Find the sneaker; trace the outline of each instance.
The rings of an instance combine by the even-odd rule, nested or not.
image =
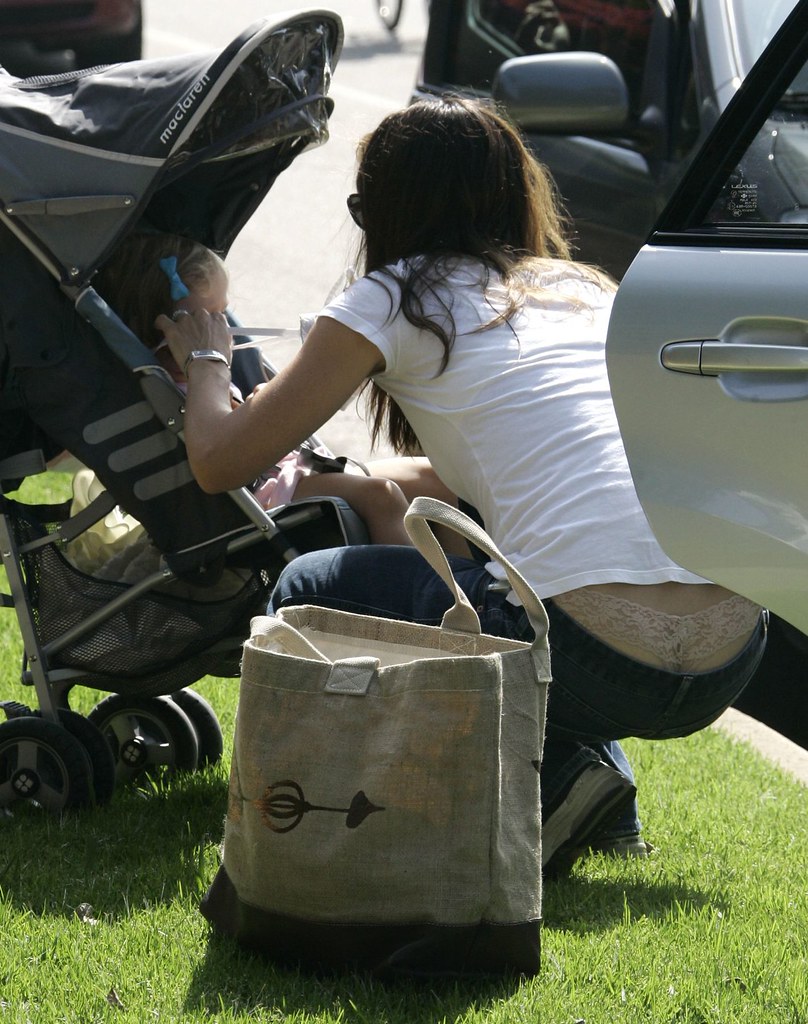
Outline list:
[[[624,859],[645,858],[656,849],[637,833],[628,834],[591,840],[588,848],[583,853],[601,853],[605,855]]]
[[[554,877],[567,872],[575,861],[589,848],[591,842],[613,822],[617,820],[636,795],[636,787],[619,772],[602,761],[598,760],[584,765],[566,790],[553,803],[542,809],[542,869],[545,877]]]

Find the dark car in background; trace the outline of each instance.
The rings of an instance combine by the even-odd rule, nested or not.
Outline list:
[[[795,4],[793,0],[431,0],[428,34],[416,96],[457,91],[496,98],[520,127],[538,156],[551,172],[571,218],[579,258],[600,265],[620,278],[641,246],[693,156],[754,63]],[[797,205],[785,179],[770,183],[780,191],[770,201],[786,210]]]
[[[0,64],[13,74],[20,76],[59,70],[71,68],[81,68],[138,59],[142,56],[143,17],[141,0],[0,0]]]
[[[796,6],[798,0],[431,0],[429,27],[415,99],[455,92],[495,98],[519,127],[554,179],[570,218],[577,257],[605,268],[620,280],[648,238],[687,170],[761,53]],[[732,169],[709,214],[711,222],[733,225],[750,249],[764,222],[773,238],[785,232],[787,248],[808,229],[808,121],[808,65],[773,100],[764,126],[750,141],[742,162]],[[764,663],[735,706],[808,749],[808,635],[773,613]],[[684,401],[678,411],[679,434],[657,439],[652,425],[659,400],[653,369],[661,366],[659,353],[652,353],[643,389],[624,394],[619,386],[621,430],[631,422],[629,456],[642,485],[668,444],[686,467],[706,459],[724,433],[739,429],[717,419],[697,420]],[[704,554],[706,514],[693,534],[668,552],[690,568],[720,581],[725,570]],[[767,434],[763,403],[756,401],[740,406],[748,420],[759,422],[759,437],[769,446],[771,474],[777,477],[786,438],[780,425]],[[666,507],[678,509],[708,489],[683,470],[678,494],[669,475]],[[744,554],[727,541],[728,529],[716,515],[719,533],[711,536],[711,552],[726,547],[728,560],[743,562]],[[699,310],[704,296],[691,281],[691,291],[680,301],[684,309]],[[803,474],[794,462],[783,462],[783,474],[793,480]],[[658,520],[656,509],[637,486],[653,526]],[[741,505],[742,471],[729,498]],[[765,315],[776,316],[778,304],[773,287]],[[699,166],[721,159],[722,152],[706,153]],[[770,409],[786,411],[780,389]],[[726,453],[716,456],[713,475],[727,463]],[[660,295],[675,282],[656,281]],[[748,489],[758,481],[750,467]],[[758,243],[764,248],[774,245],[768,236]],[[645,256],[645,268],[658,256]]]

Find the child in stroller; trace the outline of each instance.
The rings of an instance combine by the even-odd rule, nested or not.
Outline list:
[[[156,354],[159,362],[182,389],[185,377],[171,356],[161,334],[153,325],[158,315],[176,316],[202,308],[210,312],[224,312],[228,305],[228,275],[224,262],[211,250],[193,240],[174,235],[138,232],[129,236],[99,274],[96,283],[97,291],[129,326]],[[393,480],[374,475],[372,468],[361,474],[343,472],[346,460],[334,460],[325,449],[312,446],[293,451],[254,482],[252,491],[265,509],[287,504],[290,500],[324,496],[339,497],[348,503],[365,524],[371,543],[411,544],[402,522],[409,503],[400,486]],[[231,399],[236,403],[245,399],[234,386]]]

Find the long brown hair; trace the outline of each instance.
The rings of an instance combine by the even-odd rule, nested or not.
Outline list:
[[[423,299],[446,279],[458,257],[479,261],[486,281],[492,273],[507,290],[506,305],[487,327],[511,319],[530,295],[542,292],[541,277],[557,261],[570,259],[563,214],[550,176],[527,149],[515,128],[489,104],[457,96],[418,102],[386,117],[360,144],[357,183],[364,234],[360,253],[364,274],[375,272],[394,277],[401,291],[400,310],[412,325],[436,335],[445,349],[441,369],[446,366],[455,338],[451,311],[442,303],[446,316],[433,319],[425,316]],[[418,451],[417,437],[394,401],[372,382],[369,397],[373,443],[384,433],[396,451]],[[402,260],[404,269],[396,272],[391,267]],[[588,268],[581,268],[581,276],[589,276]]]

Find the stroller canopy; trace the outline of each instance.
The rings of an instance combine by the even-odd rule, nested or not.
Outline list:
[[[195,239],[224,256],[275,180],[302,150],[327,140],[327,121],[333,105],[326,95],[343,40],[341,21],[336,14],[318,10],[257,21],[221,51],[131,62],[60,75],[19,79],[0,69],[0,219],[63,285],[84,286],[121,237],[137,222]]]

